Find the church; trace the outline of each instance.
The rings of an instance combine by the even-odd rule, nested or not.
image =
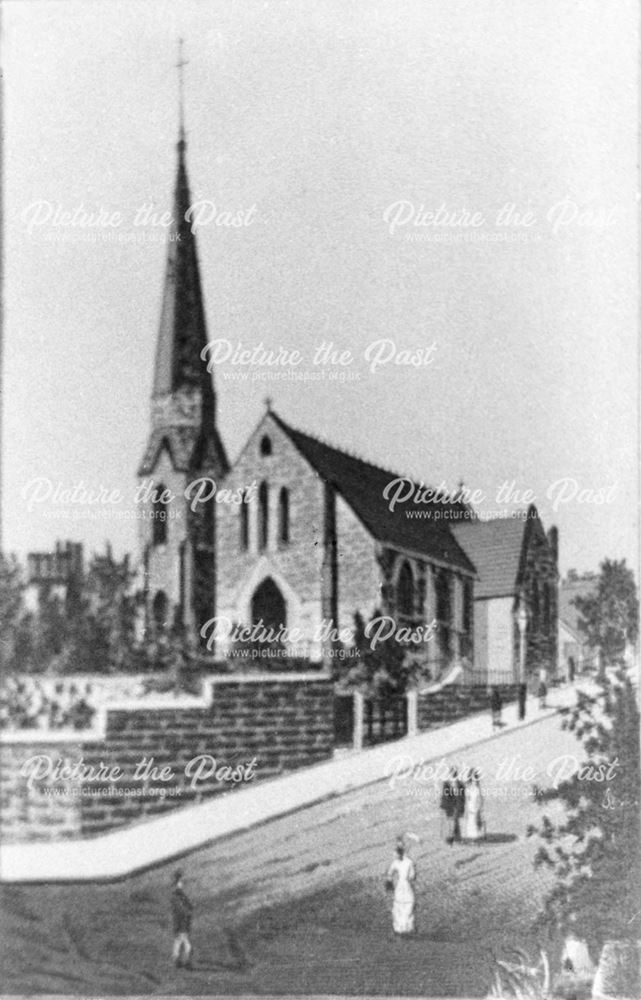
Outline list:
[[[423,652],[432,677],[456,663],[478,678],[488,680],[499,661],[501,675],[516,677],[523,664],[517,620],[519,607],[528,617],[525,670],[542,665],[553,672],[556,665],[557,541],[554,529],[546,536],[534,507],[517,530],[508,521],[481,523],[462,499],[436,495],[428,510],[415,499],[396,509],[388,502],[389,486],[399,475],[348,453],[287,422],[270,403],[232,466],[217,427],[217,398],[213,375],[207,368],[207,330],[195,235],[185,217],[190,205],[185,133],[181,125],[177,147],[177,173],[154,370],[149,436],[138,474],[146,497],[140,522],[140,556],[143,573],[147,628],[158,632],[177,624],[202,641],[217,662],[231,657],[239,626],[261,625],[283,638],[284,655],[301,656],[311,663],[326,663],[339,637],[348,646],[357,613],[366,624],[378,615],[393,621],[395,628],[425,626],[430,639]],[[238,503],[193,502],[191,483],[213,479]],[[545,615],[534,605],[545,594]],[[447,517],[434,514],[447,508]]]

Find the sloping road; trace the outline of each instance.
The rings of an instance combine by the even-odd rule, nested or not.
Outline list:
[[[13,886],[3,887],[0,964],[4,993],[129,994],[344,993],[483,996],[489,984],[492,951],[516,944],[536,948],[530,929],[550,877],[532,867],[535,844],[525,838],[526,826],[541,814],[529,795],[532,780],[497,780],[502,761],[539,771],[537,784],[547,784],[544,772],[553,758],[581,750],[575,738],[562,730],[556,717],[483,743],[452,762],[483,768],[489,838],[485,844],[449,847],[443,840],[436,785],[414,781],[382,782],[269,823],[194,852],[181,863],[195,907],[193,972],[176,971],[170,963],[169,895],[174,863],[111,885]],[[411,940],[391,935],[390,900],[381,886],[399,832],[419,835],[411,850],[418,869],[418,934]],[[399,744],[390,746],[390,760],[403,751]]]

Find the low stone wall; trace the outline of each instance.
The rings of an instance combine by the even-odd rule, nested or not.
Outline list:
[[[485,711],[490,714],[490,693],[486,685],[471,686],[452,684],[435,691],[417,692],[417,730],[421,731],[448,724],[471,714]],[[518,698],[518,684],[497,685],[504,704]]]
[[[81,832],[81,817],[79,791],[80,782],[68,779],[39,783],[37,788],[29,788],[27,777],[23,772],[23,766],[33,755],[43,755],[55,761],[61,756],[67,759],[79,760],[83,754],[83,744],[68,738],[62,741],[44,738],[44,733],[42,740],[8,744],[4,742],[0,748],[0,835],[3,840],[54,839],[79,836]]]
[[[226,676],[210,681],[206,696],[178,706],[148,704],[107,706],[101,714],[99,732],[76,734],[5,734],[2,738],[0,776],[0,833],[5,840],[46,840],[99,834],[162,812],[327,759],[333,750],[333,686],[330,677],[309,674]]]

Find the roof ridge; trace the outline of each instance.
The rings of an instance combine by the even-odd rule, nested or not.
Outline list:
[[[523,516],[523,511],[519,510],[505,517],[485,518],[478,517],[473,520],[458,522],[453,522],[456,526],[461,528],[470,527],[477,527],[481,525],[491,525],[513,521],[519,521],[525,524],[528,519]]]
[[[274,410],[270,410],[270,414],[287,430],[295,434],[299,434],[310,439],[312,441],[323,446],[388,475],[393,475],[400,478],[409,479],[414,485],[422,485],[429,489],[430,487],[422,476],[419,480],[412,475],[388,468],[384,467],[345,448],[339,447],[329,441],[307,431],[301,430],[289,424],[278,414]]]

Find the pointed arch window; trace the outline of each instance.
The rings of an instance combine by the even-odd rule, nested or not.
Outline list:
[[[435,586],[436,596],[436,617],[439,622],[449,625],[451,622],[451,616],[452,606],[450,580],[447,572],[442,570],[436,574]]]
[[[166,487],[161,483],[154,489],[154,499],[152,505],[152,544],[155,546],[167,544],[168,528],[168,517],[167,504],[160,500],[166,492]]]
[[[450,649],[452,625],[452,601],[451,584],[449,574],[444,569],[436,573],[435,584],[436,606],[436,617],[438,625],[438,640],[440,656],[447,663],[450,657],[451,647]]]
[[[169,622],[169,603],[167,595],[164,591],[160,590],[155,593],[152,605],[152,613],[155,629],[158,634],[164,633],[167,630]]]
[[[415,593],[413,573],[409,563],[404,561],[400,570],[397,583],[397,603],[398,613],[411,618],[414,614],[414,593]]]
[[[537,632],[540,627],[540,593],[538,581],[535,580],[533,584],[532,593],[532,631]]]
[[[462,620],[463,631],[467,636],[471,635],[473,628],[473,586],[472,581],[466,578],[463,582],[463,622]]]
[[[249,547],[249,507],[246,489],[242,494],[242,501],[240,505],[240,547],[242,551],[247,551]]]
[[[463,633],[461,637],[461,655],[467,657],[472,657],[473,651],[473,622],[474,618],[473,603],[473,584],[470,579],[464,578],[462,585],[462,629]]]
[[[261,551],[266,549],[268,545],[269,531],[269,489],[267,483],[264,481],[260,484],[258,496],[258,546]]]
[[[282,487],[279,494],[279,532],[278,536],[280,545],[287,545],[290,540],[290,525],[289,521],[290,515],[289,492],[286,487]]]
[[[543,591],[543,628],[546,635],[549,635],[551,628],[551,606],[552,602],[551,597],[551,587],[549,583],[545,583]]]

